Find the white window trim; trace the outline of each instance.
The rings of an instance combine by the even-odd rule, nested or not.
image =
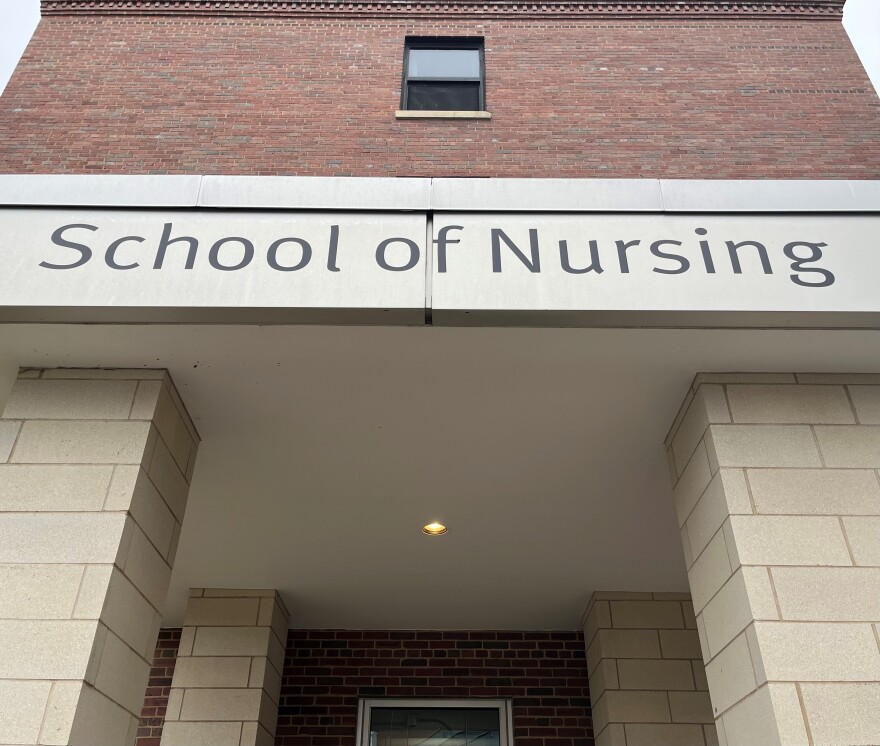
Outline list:
[[[363,699],[359,700],[356,742],[356,746],[370,746],[369,739],[371,716],[372,708],[463,708],[497,709],[499,713],[499,746],[513,746],[512,736],[513,730],[511,701],[504,699],[481,699],[477,698],[459,699],[438,699],[391,698],[387,699]]]

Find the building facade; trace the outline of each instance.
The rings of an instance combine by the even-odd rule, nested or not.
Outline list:
[[[42,20],[0,104],[0,746],[879,746],[880,728],[880,104],[841,26],[842,0],[634,2],[183,0],[42,0]]]

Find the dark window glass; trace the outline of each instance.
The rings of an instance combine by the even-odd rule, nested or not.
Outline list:
[[[442,38],[436,39],[414,38],[408,40],[405,51],[403,108],[411,110],[441,110],[480,111],[484,109],[483,40]]]
[[[495,709],[469,708],[373,708],[371,709],[370,746],[442,746],[499,746],[500,740],[499,710]]]
[[[459,82],[419,82],[410,82],[407,108],[411,110],[468,111],[477,111],[481,109],[479,83]]]

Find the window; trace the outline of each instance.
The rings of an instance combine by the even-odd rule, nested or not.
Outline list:
[[[509,746],[511,715],[507,700],[411,700],[373,699],[360,701],[357,746],[442,746]]]
[[[476,112],[485,110],[484,73],[484,52],[482,39],[430,38],[408,38],[405,50],[402,110],[414,111],[461,111]]]

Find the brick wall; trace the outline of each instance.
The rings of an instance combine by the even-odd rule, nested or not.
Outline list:
[[[158,638],[136,740],[136,746],[159,746],[166,709],[180,641],[181,629],[161,629]]]
[[[101,15],[87,9],[45,16],[0,102],[0,172],[69,172],[430,176],[742,178],[880,178],[880,105],[838,19],[784,17],[768,10],[746,17],[601,16],[473,17],[387,14],[355,19],[336,12],[285,18],[267,8],[250,16],[150,15],[147,11]],[[397,121],[404,39],[407,35],[483,35],[486,41],[488,121]]]
[[[576,632],[449,632],[290,630],[288,637],[276,740],[277,746],[354,746],[358,701],[362,697],[491,697],[512,699],[515,746],[592,746],[592,728],[583,634]],[[158,746],[164,708],[170,684],[179,630],[163,630],[157,650],[137,746]]]

